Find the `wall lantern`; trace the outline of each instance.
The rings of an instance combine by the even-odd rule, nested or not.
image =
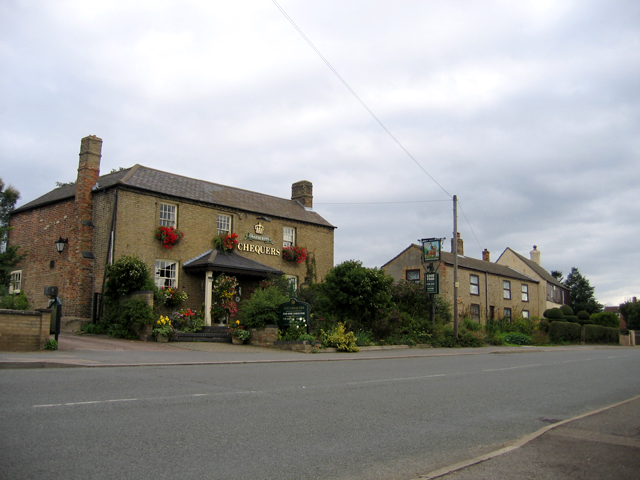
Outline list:
[[[60,235],[59,241],[58,239],[55,243],[56,249],[58,253],[62,254],[65,244],[69,243],[68,242],[68,237],[67,239],[63,239]]]

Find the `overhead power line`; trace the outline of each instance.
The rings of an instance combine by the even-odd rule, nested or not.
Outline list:
[[[276,0],[271,0],[274,4],[295,29],[346,88],[371,116],[380,126],[405,153],[432,181],[450,197],[453,197],[415,158],[392,133],[356,93],[318,49],[277,2]]]

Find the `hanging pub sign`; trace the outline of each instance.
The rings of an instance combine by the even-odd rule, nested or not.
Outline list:
[[[440,260],[441,244],[441,239],[437,238],[431,238],[427,239],[421,239],[422,244],[423,262],[438,261]]]
[[[426,293],[431,294],[439,294],[439,274],[434,272],[425,272],[424,276],[425,282],[425,287]]]

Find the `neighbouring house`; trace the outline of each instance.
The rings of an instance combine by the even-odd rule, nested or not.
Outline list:
[[[539,297],[539,280],[511,267],[490,262],[490,252],[485,249],[482,260],[465,256],[463,240],[458,237],[458,310],[460,318],[467,318],[480,323],[486,323],[487,319],[492,319],[541,316]],[[424,284],[424,275],[426,271],[426,265],[422,260],[422,249],[419,245],[413,244],[381,267],[397,281],[404,281]],[[439,262],[431,262],[439,275],[439,293],[452,305],[454,296],[453,287],[454,253],[442,251]]]
[[[528,259],[507,247],[495,263],[510,267],[527,275],[538,280],[538,309],[541,315],[548,309],[562,306],[570,302],[569,291],[564,285],[541,266],[541,254],[535,245],[530,252],[530,258]]]
[[[313,210],[312,182],[306,181],[293,182],[291,199],[281,198],[157,170],[140,165],[99,176],[102,140],[93,135],[82,139],[76,183],[57,188],[18,208],[11,213],[9,244],[21,246],[26,257],[12,274],[13,290],[22,289],[33,307],[46,307],[48,299],[44,294],[45,286],[57,286],[63,307],[63,321],[87,320],[95,316],[105,279],[106,267],[122,256],[136,254],[153,270],[157,287],[170,286],[187,292],[189,297],[184,306],[196,309],[210,304],[212,282],[217,275],[224,273],[235,275],[239,281],[238,298],[246,298],[251,287],[270,274],[284,274],[296,285],[323,278],[333,266],[334,227]],[[174,227],[185,234],[179,242],[167,249],[156,235],[158,227]],[[222,253],[212,247],[214,236],[237,233],[239,242],[230,252]],[[306,248],[307,260],[300,263],[283,258],[285,247]],[[62,253],[56,250],[55,241],[61,241]]]

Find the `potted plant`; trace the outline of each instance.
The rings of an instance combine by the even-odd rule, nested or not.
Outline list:
[[[250,332],[245,326],[241,325],[240,320],[236,320],[235,324],[230,329],[232,341],[233,344],[242,344],[250,338]]]
[[[215,248],[220,251],[224,252],[231,251],[238,243],[238,239],[237,241],[238,236],[235,232],[231,234],[221,234],[216,237],[214,237],[213,242]]]
[[[164,300],[164,304],[171,307],[180,305],[186,300],[188,299],[188,294],[175,288],[168,286],[160,289],[160,293]]]
[[[156,337],[156,341],[160,343],[167,343],[170,336],[173,334],[174,330],[171,321],[168,317],[161,315],[159,319],[154,326],[153,333]]]
[[[283,257],[285,260],[297,262],[299,264],[305,261],[307,257],[307,251],[306,247],[294,246],[283,247],[282,253],[283,251]]]
[[[165,249],[170,249],[180,241],[184,236],[183,232],[173,227],[160,226],[155,232],[156,237],[162,244]]]

